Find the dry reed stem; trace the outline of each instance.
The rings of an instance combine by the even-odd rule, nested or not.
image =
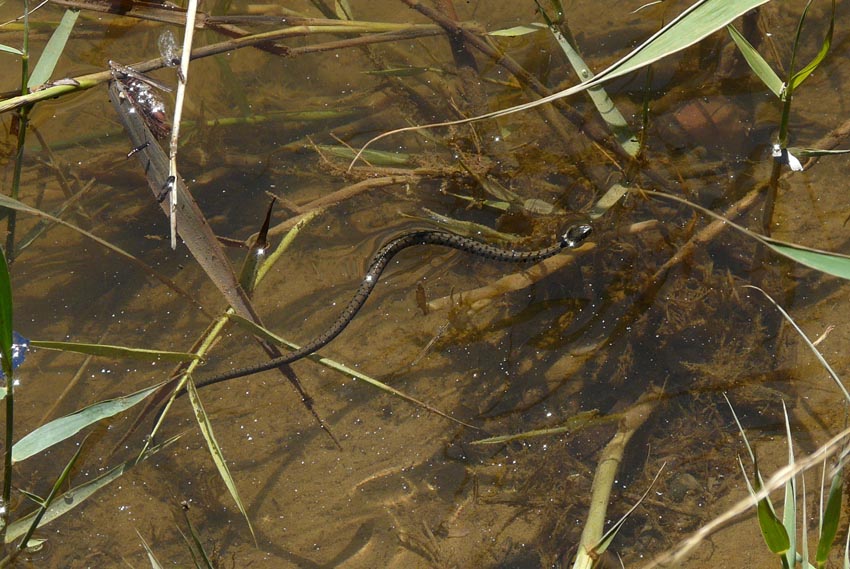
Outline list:
[[[501,295],[528,287],[548,276],[566,267],[575,263],[578,259],[596,248],[596,244],[591,242],[585,242],[582,246],[546,259],[522,271],[510,274],[495,281],[488,285],[458,294],[449,295],[432,301],[427,304],[429,310],[441,310],[449,307],[459,300],[475,309],[481,308],[492,299]]]
[[[592,486],[589,512],[583,529],[579,547],[593,557],[592,550],[603,537],[607,508],[614,483],[628,443],[637,430],[650,418],[659,400],[657,391],[646,392],[629,410],[622,414],[617,432],[607,444],[600,455]]]

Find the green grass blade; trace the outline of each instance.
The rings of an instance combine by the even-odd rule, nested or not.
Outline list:
[[[843,488],[843,468],[839,468],[833,475],[828,497],[827,506],[821,522],[820,534],[816,556],[816,562],[818,567],[824,567],[827,561],[838,530],[841,513],[841,508]]]
[[[671,200],[684,204],[713,218],[722,221],[730,227],[764,244],[777,253],[805,266],[835,276],[846,279],[850,279],[850,256],[811,248],[796,244],[773,239],[754,232],[705,208],[678,196],[651,190],[642,189],[638,192]]]
[[[276,198],[272,198],[267,210],[265,218],[260,230],[252,242],[248,252],[243,261],[239,276],[239,282],[243,289],[250,298],[258,282],[259,271],[266,254],[269,246],[268,235],[272,213]]]
[[[624,515],[607,530],[601,539],[594,548],[595,552],[601,554],[608,548],[621,527],[624,525],[628,517],[636,510],[649,494],[663,471],[665,462],[658,471],[648,487],[638,500],[636,501]]]
[[[214,569],[214,565],[209,556],[205,550],[201,541],[200,536],[191,521],[188,514],[188,506],[184,506],[182,509],[185,521],[189,530],[193,545],[195,549],[200,555],[204,563],[204,567],[208,569]],[[192,555],[194,559],[195,556],[193,550]]]
[[[127,396],[101,402],[94,404],[72,414],[60,418],[41,426],[25,436],[12,447],[12,462],[19,462],[73,436],[84,428],[106,418],[113,416],[126,410],[137,404],[159,389],[165,383],[161,383]]]
[[[52,75],[55,69],[56,65],[64,50],[79,14],[79,10],[70,9],[65,11],[59,25],[54,32],[45,47],[39,59],[32,72],[27,84],[27,88],[32,88],[46,83]]]
[[[770,551],[779,556],[784,556],[790,547],[790,538],[785,528],[782,523],[776,515],[768,498],[759,499],[757,511],[759,523],[762,535]],[[761,486],[756,486],[757,492]]]
[[[800,476],[802,496],[801,505],[801,520],[803,520],[801,527],[800,543],[801,545],[799,553],[794,550],[794,540],[795,536],[792,533],[791,538],[792,543],[791,547],[783,559],[783,566],[788,567],[796,567],[798,558],[801,567],[810,568],[814,569],[809,562],[808,531],[808,521],[806,487],[806,483],[805,476]],[[790,556],[794,553],[795,557]]]
[[[755,463],[755,454],[749,442],[745,432],[733,407],[725,392],[724,391],[723,396],[726,402],[729,407],[740,433],[750,458],[753,463]],[[739,458],[742,470],[746,473],[742,463]],[[745,479],[749,479],[745,474]]]
[[[827,32],[818,54],[803,68],[792,76],[790,83],[792,92],[803,83],[820,64],[825,58],[829,51],[833,37],[835,14],[835,0],[832,0],[832,12],[830,20],[830,24]]]
[[[487,33],[487,35],[499,37],[517,37],[541,31],[547,27],[540,23],[532,23],[527,25],[521,25],[509,28],[492,31]]]
[[[727,29],[731,37],[736,44],[749,66],[775,96],[780,97],[784,87],[784,83],[774,71],[769,64],[737,29],[730,24]]]
[[[202,359],[197,354],[191,353],[144,349],[102,344],[96,344],[61,342],[31,340],[29,346],[46,349],[120,359],[134,359],[148,361],[182,362]]]
[[[797,493],[796,477],[790,477],[785,485],[785,493],[783,509],[783,525],[789,538],[789,548],[785,555],[785,561],[790,567],[794,566],[797,553],[796,548]],[[792,466],[795,462],[793,447],[793,442],[787,408],[783,399],[782,403],[786,432],[786,438],[788,446],[788,464]],[[807,523],[805,516],[803,516],[803,533],[805,534]],[[807,544],[803,542],[804,556],[807,556]],[[803,486],[804,494],[805,499],[805,486]]]
[[[23,52],[19,49],[9,46],[2,44],[0,44],[0,52],[4,52],[13,54],[17,56],[19,56],[23,55]]]
[[[604,71],[599,73],[593,83],[597,83],[621,76],[642,68],[697,43],[714,32],[721,29],[742,15],[769,0],[702,0],[694,4],[625,57]]]
[[[245,519],[252,536],[256,542],[256,536],[249,518],[225,459],[213,431],[212,426],[201,402],[193,381],[188,381],[186,386],[197,421],[219,474],[235,503]]]
[[[776,252],[800,264],[840,278],[850,279],[850,257],[836,253],[814,250],[787,243],[783,243],[770,239],[766,239],[768,246]]]
[[[60,475],[55,482],[48,496],[43,502],[31,524],[19,547],[21,549],[27,548],[29,541],[33,534],[40,524],[43,517],[49,507],[53,502],[55,497],[59,494],[61,488],[65,483],[68,478],[84,447],[84,443],[79,445],[77,450],[65,467]]]
[[[41,527],[73,510],[99,490],[109,485],[138,463],[173,443],[180,437],[176,436],[157,446],[152,448],[139,460],[134,459],[121,464],[94,479],[89,481],[66,492],[51,504],[48,507],[40,522],[39,527]],[[34,512],[9,524],[5,539],[6,543],[10,543],[22,536],[27,532],[37,512]]]
[[[837,374],[832,368],[814,344],[785,310],[769,295],[763,290],[752,285],[744,285],[745,288],[751,288],[760,292],[772,303],[807,345],[833,380],[838,388],[840,389],[848,402],[850,402],[850,394]]]
[[[812,157],[832,155],[837,155],[850,153],[850,149],[832,149],[830,150],[824,149],[789,147],[788,152],[800,157]]]
[[[149,562],[152,569],[163,569],[162,565],[157,559],[153,551],[148,544],[141,534],[137,530],[136,532],[140,539],[145,550]]]

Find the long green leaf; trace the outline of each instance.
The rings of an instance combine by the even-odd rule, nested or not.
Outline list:
[[[821,522],[820,534],[816,556],[816,562],[819,568],[825,566],[827,560],[838,529],[841,514],[841,510],[843,483],[843,468],[839,468],[833,475],[826,509]]]
[[[116,415],[137,404],[159,389],[165,383],[161,383],[130,395],[97,403],[74,413],[52,421],[36,429],[24,437],[13,446],[12,453],[12,462],[19,462],[73,436],[84,428],[101,420]]]
[[[94,344],[31,340],[30,346],[39,348],[92,355],[113,358],[124,359],[128,358],[149,361],[181,362],[201,359],[198,355],[191,353],[144,349],[102,344]]]
[[[85,444],[80,444],[77,450],[54,483],[48,496],[43,502],[31,524],[30,527],[20,545],[20,549],[26,549],[30,539],[42,520],[48,509],[53,502],[55,497],[60,493],[60,489],[63,487],[79,457]]]
[[[64,493],[60,498],[49,505],[39,524],[39,528],[68,513],[80,505],[97,491],[105,487],[117,479],[138,463],[175,442],[180,437],[178,435],[150,449],[139,459],[130,460],[115,467],[94,479],[72,489]],[[9,524],[5,538],[6,543],[10,543],[22,536],[27,532],[37,512],[34,512]]]
[[[783,525],[789,538],[789,546],[785,556],[785,562],[790,567],[794,567],[797,554],[797,488],[796,477],[790,477],[785,484],[785,494],[783,508]],[[793,467],[795,461],[791,428],[786,405],[783,399],[782,403],[788,450],[787,463]],[[807,524],[803,523],[803,555],[808,556],[805,535]],[[805,482],[803,482],[803,501],[805,501]]]
[[[769,0],[704,0],[698,1],[625,57],[597,75],[593,83],[597,84],[634,71],[697,43],[714,32],[721,29],[745,13],[767,2]]]
[[[823,355],[805,333],[783,307],[761,288],[751,285],[742,285],[746,288],[750,288],[756,290],[766,297],[769,302],[771,302],[793,328],[810,349],[843,394],[847,402],[850,402],[850,393],[838,375],[829,364]]]
[[[830,20],[830,24],[827,32],[818,54],[803,68],[792,76],[790,83],[791,90],[792,92],[803,83],[820,64],[824,60],[830,49],[834,29],[835,11],[835,1],[832,1],[832,14]]]
[[[773,240],[766,239],[767,245],[776,252],[794,261],[810,268],[815,269],[828,274],[846,279],[850,279],[850,258],[844,255],[823,251],[816,251],[789,244],[781,244]]]
[[[2,44],[0,44],[0,52],[5,52],[13,54],[19,56],[23,55],[23,52],[19,49],[9,46]]]
[[[522,25],[509,28],[492,31],[487,33],[487,35],[499,37],[517,37],[537,32],[543,30],[546,26],[540,23],[533,23],[526,25]]]
[[[788,147],[788,152],[800,157],[809,157],[833,155],[845,154],[850,153],[850,149],[832,149],[830,150],[824,149],[802,148],[792,147]]]
[[[256,542],[256,537],[249,517],[228,467],[222,451],[213,432],[211,424],[201,402],[193,382],[189,381],[186,386],[197,421],[219,474],[237,506],[245,519],[252,536]]]
[[[214,569],[215,566],[211,560],[204,547],[199,533],[197,531],[188,514],[188,507],[184,507],[182,511],[184,516],[184,520],[189,530],[192,541],[190,545],[194,545],[194,550],[191,551],[193,559],[195,559],[195,550],[199,554],[207,569]],[[196,561],[196,566],[199,566],[197,560]]]
[[[56,65],[64,50],[79,14],[79,10],[73,9],[68,9],[64,14],[59,25],[54,32],[45,47],[27,83],[27,87],[32,88],[46,83],[52,75],[55,69]]]
[[[749,66],[775,96],[781,97],[784,85],[782,81],[769,64],[761,55],[737,29],[730,24],[727,29],[731,37],[736,44]]]
[[[751,238],[757,240],[777,253],[805,266],[845,279],[850,279],[850,256],[841,254],[809,248],[801,245],[782,241],[767,237],[754,232],[706,208],[675,195],[644,189],[639,191],[652,196],[656,196],[684,204],[713,218],[722,221],[729,226]]]
[[[759,523],[762,535],[770,551],[777,555],[782,556],[787,552],[790,547],[790,540],[787,531],[773,510],[768,498],[759,499],[757,511]],[[757,485],[757,490],[760,489]]]
[[[137,534],[142,542],[143,547],[145,550],[150,564],[152,569],[163,569],[163,567],[156,557],[153,551],[143,537],[137,530]]]

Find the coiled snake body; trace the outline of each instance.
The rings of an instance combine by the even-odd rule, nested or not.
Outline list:
[[[307,344],[288,354],[257,364],[228,371],[218,375],[200,380],[196,384],[196,389],[228,380],[267,371],[303,358],[317,351],[338,336],[352,320],[363,305],[379,280],[380,276],[392,258],[398,253],[406,248],[418,245],[438,245],[470,253],[491,260],[518,263],[538,262],[554,255],[566,248],[575,248],[590,235],[592,228],[585,224],[578,224],[568,228],[563,234],[559,235],[556,243],[543,249],[527,251],[502,249],[473,239],[445,231],[437,230],[416,231],[399,236],[386,244],[374,255],[365,276],[355,294],[333,324],[327,330]]]

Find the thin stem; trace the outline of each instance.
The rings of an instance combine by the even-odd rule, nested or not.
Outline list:
[[[12,480],[12,452],[14,436],[14,386],[11,362],[4,362],[6,370],[5,376],[6,400],[4,467],[4,472],[2,502],[0,506],[0,519],[2,519],[2,528],[0,528],[0,544],[5,547],[6,530],[9,526]],[[20,183],[27,118],[29,107],[25,106],[21,108],[19,115],[20,119],[18,135],[18,146],[12,188],[12,197],[17,199]],[[24,31],[21,61],[21,93],[26,95],[28,76],[28,61],[29,1],[24,0]],[[11,210],[8,223],[7,249],[9,257],[7,262],[11,264],[14,241],[15,212]]]
[[[11,498],[12,476],[12,457],[14,414],[14,402],[13,379],[11,375],[7,375],[5,383],[6,391],[6,419],[5,442],[4,467],[3,495],[2,512],[3,527],[0,531],[0,542],[5,546],[5,539],[6,529],[9,524],[9,510]]]
[[[24,147],[30,106],[23,105],[18,112],[18,127],[17,148],[11,192],[11,197],[18,200],[24,153]],[[21,84],[20,91],[22,96],[26,96],[29,72],[28,32],[29,28],[29,2],[25,0],[24,5],[24,30],[21,60]],[[15,210],[10,210],[7,223],[7,232],[6,245],[7,263],[11,264],[14,259],[14,242],[16,222],[16,214]]]

